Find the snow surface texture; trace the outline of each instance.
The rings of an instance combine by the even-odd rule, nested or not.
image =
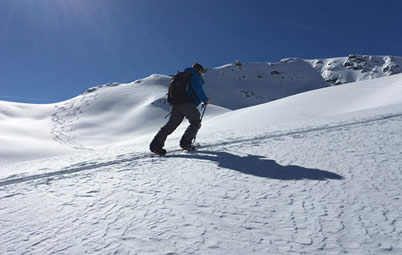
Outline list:
[[[30,105],[1,102],[0,116],[1,144],[0,187],[0,254],[345,254],[402,254],[402,106],[402,74],[340,86],[329,87],[295,95],[296,90],[322,86],[320,82],[307,88],[300,80],[320,80],[315,74],[294,76],[284,71],[289,63],[283,63],[276,70],[286,74],[284,86],[299,86],[288,90],[293,96],[270,102],[269,86],[263,98],[241,96],[233,103],[208,92],[216,104],[225,107],[209,106],[198,139],[203,145],[199,152],[187,153],[179,150],[177,145],[185,126],[169,137],[166,147],[169,153],[166,157],[157,157],[148,152],[149,140],[166,120],[162,118],[168,111],[164,98],[169,77],[156,75],[128,84],[114,84],[92,88],[82,95],[67,101],[50,105]],[[229,65],[208,71],[208,79],[222,85],[217,93],[228,91],[228,85],[216,77],[223,73],[236,87],[232,93],[248,88],[251,92],[260,86],[241,87],[238,77],[240,65]],[[251,65],[242,64],[241,71],[253,76]],[[307,66],[305,61],[291,60],[299,69]],[[263,78],[274,79],[269,68]],[[32,130],[39,133],[32,138]],[[5,156],[13,159],[6,163]]]

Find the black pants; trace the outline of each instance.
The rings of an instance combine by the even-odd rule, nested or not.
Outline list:
[[[178,104],[172,106],[171,114],[168,122],[161,128],[152,141],[151,146],[156,146],[160,148],[163,148],[168,135],[174,132],[181,123],[185,116],[189,120],[190,124],[181,139],[180,144],[183,145],[190,145],[195,137],[200,127],[201,123],[200,116],[200,112],[194,104],[190,103],[183,104]]]

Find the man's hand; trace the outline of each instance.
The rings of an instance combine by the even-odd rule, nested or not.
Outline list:
[[[210,97],[207,102],[204,104],[210,104],[211,100]]]

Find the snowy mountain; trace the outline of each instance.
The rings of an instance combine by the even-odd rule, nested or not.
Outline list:
[[[356,55],[350,55],[346,57],[306,60],[312,65],[314,69],[320,73],[325,80],[332,85],[336,85],[363,80],[372,79],[402,73],[402,57],[386,56],[378,56]]]
[[[170,76],[154,74],[146,78],[127,84],[112,83],[90,88],[81,95],[60,103],[44,105],[33,105],[0,101],[0,148],[0,163],[37,159],[80,151],[94,150],[101,147],[142,140],[144,135],[153,133],[166,121],[162,117],[168,115],[169,107],[165,98]],[[278,63],[242,63],[238,61],[234,63],[215,68],[209,68],[204,77],[206,82],[205,89],[213,104],[208,109],[206,119],[215,117],[228,111],[261,104],[300,93],[330,86],[323,78],[331,82],[340,83],[369,79],[398,73],[402,58],[393,57],[350,56],[346,58],[323,59],[319,60],[285,59]]]
[[[146,78],[127,84],[112,83],[90,88],[81,95],[66,101],[54,104],[44,105],[35,105],[15,103],[0,101],[0,129],[3,135],[0,139],[0,162],[4,163],[22,160],[28,160],[84,150],[92,150],[98,147],[103,147],[118,143],[124,143],[141,140],[144,134],[154,133],[166,120],[162,117],[168,114],[170,107],[165,100],[170,76],[154,74]],[[204,77],[206,81],[205,89],[207,94],[213,100],[207,112],[206,119],[210,118],[229,111],[259,104],[302,92],[328,86],[319,74],[304,61],[294,61],[290,63],[269,64],[265,63],[249,63],[228,65],[216,68],[210,68]],[[21,141],[25,141],[21,147]]]
[[[198,139],[203,145],[199,151],[189,154],[177,148],[184,125],[167,140],[167,157],[155,157],[148,152],[148,143],[163,121],[162,116],[167,112],[163,97],[169,77],[156,75],[133,83],[96,87],[73,99],[53,105],[30,105],[1,102],[1,160],[5,155],[14,157],[14,162],[0,164],[0,254],[324,254],[402,254],[402,132],[402,73],[393,76],[357,82],[348,86],[333,86],[301,93],[263,104],[237,109],[240,105],[267,99],[251,98],[234,95],[242,103],[225,101],[225,97],[215,99],[233,111],[217,106],[208,106],[209,117],[204,121]],[[217,78],[222,69],[236,86],[241,86],[232,65],[208,71],[212,81],[214,76],[222,91],[228,86]],[[260,79],[274,79],[267,70]],[[32,161],[21,161],[29,158],[39,158]],[[280,73],[286,71],[274,68]]]
[[[141,139],[142,135],[149,133],[165,121],[164,117],[169,111],[169,107],[164,98],[170,78],[162,75],[153,75],[145,79],[128,84],[121,84],[113,83],[91,88],[81,95],[66,101],[54,104],[40,105],[0,102],[0,128],[2,135],[0,139],[0,163],[34,159],[74,152],[90,151],[97,147],[103,147],[118,143]],[[228,111],[222,107],[210,106],[205,119]]]
[[[268,102],[295,94],[329,86],[316,71],[309,64],[302,60],[293,60],[280,63],[242,63],[238,62],[216,68],[208,69],[205,78],[206,85],[205,88],[207,94],[213,99],[213,103],[233,110]]]
[[[402,254],[402,205],[401,201],[402,179],[402,76],[399,72],[400,58],[384,57],[350,56],[346,58],[314,60],[287,59],[277,63],[235,63],[207,70],[205,90],[214,104],[208,106],[198,139],[203,145],[199,152],[187,153],[178,149],[178,142],[186,126],[182,125],[167,141],[168,156],[162,158],[153,156],[148,150],[149,141],[165,121],[164,117],[170,110],[165,98],[170,76],[155,74],[128,84],[112,83],[91,88],[75,98],[55,104],[35,105],[0,101],[0,254],[299,254]],[[330,86],[325,80],[337,84],[349,82],[348,86]]]

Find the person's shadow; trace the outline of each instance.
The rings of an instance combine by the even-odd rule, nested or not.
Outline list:
[[[273,160],[267,159],[264,157],[255,155],[239,156],[227,152],[205,151],[200,150],[193,153],[178,155],[167,155],[166,158],[188,158],[212,161],[217,162],[219,167],[233,170],[247,174],[262,177],[281,180],[300,180],[304,179],[313,180],[329,180],[327,179],[340,180],[344,178],[340,175],[324,170],[308,168],[293,165],[283,166],[277,163]]]

